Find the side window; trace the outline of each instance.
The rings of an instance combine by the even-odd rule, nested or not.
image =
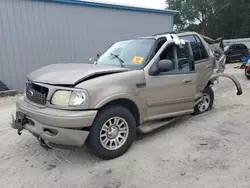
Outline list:
[[[236,46],[235,44],[235,49],[238,50],[242,50],[242,48],[243,50],[242,45],[238,44]]]
[[[188,51],[188,47],[187,45],[183,45],[182,47],[177,46],[173,44],[173,45],[168,46],[162,53],[160,56],[160,60],[166,59],[171,60],[173,64],[173,70],[167,73],[187,73],[191,71],[194,71],[194,63],[192,62],[191,61]]]
[[[194,61],[198,61],[202,59],[201,56],[200,52],[199,47],[194,37],[195,36],[190,35],[188,36],[181,36],[180,38],[185,40],[189,40],[191,44],[192,49],[194,57]]]
[[[200,50],[201,55],[201,59],[207,59],[208,57],[208,55],[204,45],[198,36],[195,35],[195,38],[197,42],[197,44]]]
[[[177,59],[178,57],[177,62],[178,60],[176,67],[178,67],[178,71],[181,72],[185,72],[194,71],[194,62],[191,62],[190,56],[188,51],[188,47],[187,44],[185,45],[180,47],[176,47],[177,55]]]
[[[162,46],[166,41],[166,38],[165,37],[159,41],[156,47],[155,54],[157,53]]]
[[[234,50],[235,49],[235,45],[231,45],[229,48],[229,50]]]
[[[245,45],[241,44],[237,45],[239,46],[240,50],[246,50],[247,48]]]

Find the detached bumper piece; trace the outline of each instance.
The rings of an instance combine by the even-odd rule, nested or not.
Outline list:
[[[237,89],[237,95],[242,95],[243,93],[243,92],[240,82],[232,75],[231,75],[224,73],[217,73],[213,75],[212,75],[210,79],[210,82],[213,83],[217,78],[222,77],[228,78],[233,81],[233,82],[235,85]]]
[[[21,131],[25,129],[26,130],[27,130],[31,133],[37,138],[41,145],[41,146],[47,150],[52,148],[49,145],[49,143],[68,146],[83,146],[84,143],[88,136],[89,132],[87,131],[80,130],[74,129],[61,128],[44,125],[27,116],[21,112],[17,112],[16,115],[16,119],[12,114],[12,120],[11,124],[12,128],[17,129],[19,135],[21,135]]]

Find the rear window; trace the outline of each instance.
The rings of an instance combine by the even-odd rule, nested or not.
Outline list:
[[[246,46],[242,44],[238,44],[237,46],[236,44],[236,49],[239,50],[244,50],[248,48]]]

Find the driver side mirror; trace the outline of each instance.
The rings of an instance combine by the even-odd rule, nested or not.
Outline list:
[[[157,65],[157,68],[159,72],[167,72],[172,70],[173,68],[173,64],[171,60],[163,59],[165,60],[160,60]]]

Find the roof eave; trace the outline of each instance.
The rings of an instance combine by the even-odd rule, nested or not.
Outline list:
[[[76,0],[32,0],[35,1],[40,1],[54,3],[60,3],[71,4],[87,6],[92,7],[107,8],[123,10],[134,11],[144,12],[148,12],[162,14],[174,15],[178,13],[178,11],[172,10],[165,10],[155,9],[147,8],[137,7],[122,5],[109,4],[105,3],[97,2],[84,1]]]

